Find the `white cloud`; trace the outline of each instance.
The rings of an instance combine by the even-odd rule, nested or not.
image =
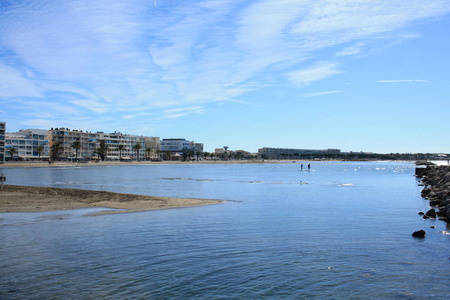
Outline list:
[[[87,0],[31,0],[2,6],[0,37],[0,64],[0,96],[8,98],[17,97],[41,98],[76,111],[81,115],[93,112],[92,119],[98,119],[98,115],[125,112],[124,118],[145,118],[147,113],[179,106],[200,105],[206,110],[209,103],[220,101],[236,101],[241,96],[262,86],[294,84],[300,86],[341,73],[346,68],[330,62],[317,62],[319,50],[329,47],[341,47],[336,56],[363,54],[370,42],[381,37],[390,41],[398,38],[398,34],[391,36],[387,34],[402,29],[419,20],[441,16],[450,12],[450,2],[443,0],[424,1],[420,0],[392,0],[388,1],[340,0],[319,1],[305,0],[256,0],[244,4],[238,0],[222,1],[215,0],[195,1],[161,1],[135,0],[131,1]],[[166,112],[165,117],[180,117],[194,111]],[[144,114],[133,114],[142,109]]]
[[[44,96],[45,89],[41,88],[38,84],[31,79],[27,78],[27,72],[22,70],[21,68],[9,66],[5,64],[0,61],[0,97],[15,97],[19,96],[26,97],[38,97],[40,98]]]
[[[326,62],[320,62],[308,68],[290,72],[286,73],[286,77],[292,82],[297,85],[303,85],[311,83],[311,82],[321,80],[334,75],[341,73],[337,68],[335,64]]]
[[[170,119],[174,119],[185,116],[191,114],[196,114],[203,113],[207,110],[204,107],[200,106],[193,106],[195,107],[178,108],[174,109],[166,110],[163,112],[164,116],[164,118]]]
[[[383,83],[395,83],[412,82],[430,82],[426,80],[413,79],[415,80],[380,80],[376,82]]]
[[[337,90],[335,91],[331,91],[317,92],[307,93],[302,95],[302,97],[314,97],[327,95],[331,94],[340,93],[342,93],[346,91],[341,91]]]
[[[347,47],[336,53],[336,56],[344,56],[355,55],[360,54],[363,50],[363,46],[364,48],[365,44],[361,42],[359,42],[351,46]]]

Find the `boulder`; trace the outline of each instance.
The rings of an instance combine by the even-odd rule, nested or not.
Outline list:
[[[420,231],[416,231],[412,233],[412,236],[418,238],[424,238],[426,236],[426,232],[423,230],[418,230]]]
[[[439,206],[441,205],[443,201],[439,200],[432,200],[434,201],[430,201],[430,206]]]
[[[436,218],[436,213],[435,209],[431,209],[429,210],[425,213],[425,217],[426,216],[430,218]]]

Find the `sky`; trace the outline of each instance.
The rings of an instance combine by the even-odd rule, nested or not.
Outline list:
[[[227,145],[230,150],[245,150],[254,152],[263,147],[315,149],[339,148],[343,151],[362,151],[384,153],[450,153],[450,54],[450,1],[446,0],[248,0],[134,0],[120,1],[98,0],[0,0],[0,120],[7,123],[7,133],[29,128],[47,129],[61,127],[89,131],[118,132],[164,138],[183,138],[204,144],[205,152]]]

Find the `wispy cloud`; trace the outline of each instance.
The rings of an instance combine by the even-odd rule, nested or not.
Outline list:
[[[239,0],[159,1],[137,0],[133,1],[85,0],[28,0],[17,2],[1,2],[0,55],[0,98],[17,98],[42,99],[77,110],[79,117],[88,116],[93,119],[112,114],[118,119],[129,116],[140,117],[130,112],[140,110],[174,119],[203,109],[170,112],[171,108],[201,105],[205,110],[213,103],[225,101],[239,101],[240,97],[260,87],[272,85],[295,85],[300,87],[345,72],[345,65],[321,58],[317,53],[323,49],[334,49],[332,59],[364,53],[367,44],[381,36],[388,41],[387,33],[403,29],[419,20],[441,16],[450,12],[450,2],[444,0],[424,1],[355,1],[333,0],[326,1],[256,0],[243,5]],[[9,112],[10,108],[1,106],[2,110]]]
[[[166,110],[165,109],[164,114],[165,118],[172,119],[174,119],[182,117],[191,114],[198,114],[203,113],[207,110],[204,107],[200,106],[196,106],[194,107],[179,108]]]
[[[341,73],[337,68],[336,64],[325,62],[320,62],[312,66],[304,69],[303,69],[286,73],[286,77],[292,82],[297,85],[303,85],[311,83],[311,82],[321,80],[334,75]]]
[[[346,56],[355,55],[359,54],[363,52],[363,47],[366,45],[362,42],[359,42],[351,46],[347,47],[336,53],[336,56]]]
[[[380,80],[376,82],[383,83],[396,83],[413,82],[429,82],[428,80],[424,80],[415,79],[411,80]]]
[[[317,92],[307,93],[302,95],[302,97],[315,97],[327,95],[332,94],[338,93],[342,93],[346,91],[335,90],[337,91],[331,91]]]

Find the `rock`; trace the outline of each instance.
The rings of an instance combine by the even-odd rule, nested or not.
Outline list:
[[[427,233],[423,230],[418,230],[420,231],[416,231],[412,233],[412,236],[418,238],[424,238],[426,234]]]
[[[430,194],[432,192],[431,188],[425,187],[426,188],[422,189],[421,194],[422,196],[426,196]]]
[[[445,207],[450,205],[450,198],[447,198],[446,200],[440,203],[439,207]]]
[[[420,215],[424,215],[426,213],[422,212],[417,213]]]
[[[430,206],[440,206],[442,202],[441,200],[432,200],[434,201],[430,201]]]
[[[425,213],[425,217],[426,216],[430,218],[436,218],[436,213],[435,209],[431,209],[429,210]]]

